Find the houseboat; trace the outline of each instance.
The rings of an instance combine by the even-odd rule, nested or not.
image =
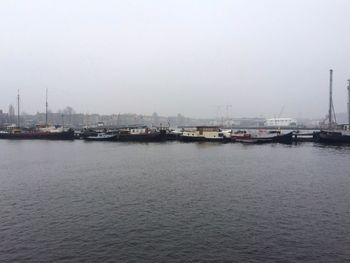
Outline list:
[[[143,126],[141,127],[127,127],[118,129],[115,136],[114,136],[112,140],[115,141],[128,141],[147,142],[156,142],[165,140],[165,136],[166,132],[165,130],[153,129],[146,127],[148,126]]]
[[[226,138],[221,130],[218,126],[197,126],[196,128],[192,129],[185,129],[179,137],[181,141],[187,142],[202,141],[223,142],[224,142]]]

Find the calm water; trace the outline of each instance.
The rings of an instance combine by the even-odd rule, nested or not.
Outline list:
[[[11,141],[1,140],[0,145],[0,262],[204,262],[341,262],[350,261],[350,147],[324,147],[313,143],[294,146],[277,145],[205,144],[171,142],[150,144],[94,142]]]

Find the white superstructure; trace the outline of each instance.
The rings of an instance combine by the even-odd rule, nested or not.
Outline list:
[[[61,126],[58,127],[54,126],[47,126],[45,127],[38,127],[38,130],[42,132],[51,133],[60,133],[65,131],[65,129]]]
[[[222,140],[224,139],[224,135],[220,128],[216,126],[199,126],[194,129],[188,129],[183,131],[181,137],[183,139],[187,139],[206,140]]]
[[[284,127],[293,126],[297,126],[297,121],[295,119],[291,118],[270,118],[272,119],[267,119],[265,123],[265,126],[274,127]]]

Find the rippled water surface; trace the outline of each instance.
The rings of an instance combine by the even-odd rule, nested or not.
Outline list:
[[[136,143],[25,141],[11,141],[1,140],[0,145],[0,262],[209,262],[213,261],[240,262],[350,262],[350,147],[327,147],[311,143],[291,146],[281,145],[243,145],[239,144],[191,143],[186,144],[177,142],[144,144]]]

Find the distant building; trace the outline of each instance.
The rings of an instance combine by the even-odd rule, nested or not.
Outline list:
[[[232,121],[234,121],[233,125],[239,127],[259,127],[264,126],[265,122],[265,119],[261,118],[236,118]]]
[[[2,110],[0,110],[0,125],[3,125],[7,120],[7,114],[4,114]]]
[[[350,129],[350,125],[348,124],[339,124],[338,126],[337,124],[337,129],[341,130],[345,130],[349,131]]]
[[[272,119],[267,119],[265,123],[265,126],[274,127],[286,127],[293,126],[291,127],[297,126],[297,121],[295,119],[291,118],[270,118]]]

